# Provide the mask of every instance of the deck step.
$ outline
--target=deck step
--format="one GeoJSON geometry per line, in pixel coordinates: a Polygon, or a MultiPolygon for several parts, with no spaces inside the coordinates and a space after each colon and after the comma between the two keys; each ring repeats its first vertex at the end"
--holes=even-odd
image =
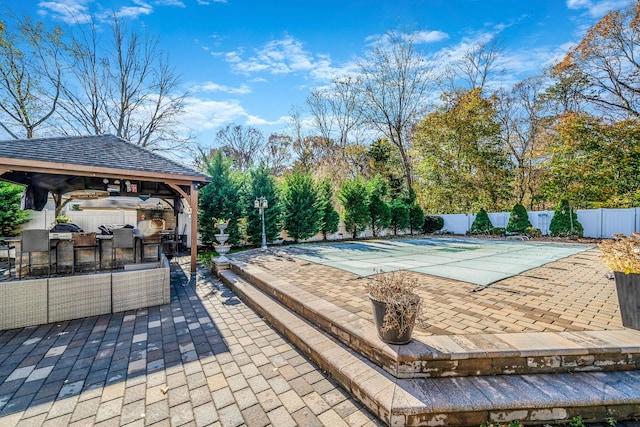
{"type": "Polygon", "coordinates": [[[440,335],[422,336],[405,345],[391,345],[383,343],[377,336],[372,321],[368,321],[304,290],[282,278],[278,278],[255,266],[234,261],[231,265],[232,271],[314,324],[398,378],[469,376],[487,375],[622,371],[639,369],[640,365],[640,331],[625,329],[603,331],[515,333],[460,335],[440,335]]]}
{"type": "Polygon", "coordinates": [[[624,371],[524,374],[426,378],[397,378],[359,354],[262,291],[231,270],[219,271],[219,277],[240,297],[339,383],[372,412],[389,425],[417,425],[477,426],[486,421],[503,422],[514,420],[537,424],[567,421],[580,414],[585,421],[603,421],[610,417],[620,420],[640,417],[640,370],[624,371]]]}

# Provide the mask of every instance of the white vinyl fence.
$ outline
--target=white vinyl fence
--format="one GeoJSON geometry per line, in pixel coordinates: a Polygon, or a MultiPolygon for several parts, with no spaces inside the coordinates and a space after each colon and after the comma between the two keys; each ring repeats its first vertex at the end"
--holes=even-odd
{"type": "MultiPolygon", "coordinates": [[[[615,233],[629,235],[636,231],[640,231],[640,208],[616,209],[607,209],[577,210],[578,220],[584,228],[584,237],[609,238],[615,233]]],[[[445,229],[455,234],[466,234],[470,229],[476,214],[442,214],[445,229]]],[[[555,211],[529,211],[528,215],[533,227],[541,230],[543,235],[549,235],[549,226],[555,211]]],[[[488,213],[494,227],[506,227],[510,216],[509,212],[488,213]]]]}
{"type": "MultiPolygon", "coordinates": [[[[578,219],[584,228],[584,237],[609,238],[615,233],[629,235],[636,231],[640,231],[640,208],[630,208],[628,209],[607,209],[577,210],[578,219]]],[[[136,225],[136,211],[114,210],[112,211],[64,211],[68,216],[85,231],[97,231],[100,224],[127,224],[136,225]]],[[[442,214],[444,221],[444,229],[455,234],[466,234],[470,229],[476,214],[442,214]]],[[[31,220],[22,227],[26,229],[51,228],[55,223],[54,211],[46,209],[40,212],[31,211],[31,220]]],[[[549,227],[554,211],[530,211],[528,215],[533,227],[541,229],[543,235],[549,235],[549,227]]],[[[187,234],[187,247],[191,247],[191,224],[190,213],[184,213],[179,216],[178,234],[187,234]]],[[[509,212],[488,213],[494,227],[506,227],[510,216],[509,212]]],[[[344,229],[345,224],[341,223],[339,232],[327,236],[328,240],[345,239],[351,238],[351,234],[344,229]]],[[[372,237],[371,229],[367,230],[358,234],[358,238],[372,237]]],[[[383,236],[393,235],[393,230],[384,230],[378,235],[383,236]]],[[[323,239],[320,234],[306,241],[318,241],[323,239]]],[[[399,236],[407,233],[398,232],[399,236]]],[[[282,238],[287,238],[284,232],[282,238]]],[[[421,232],[416,230],[416,235],[421,232]]]]}

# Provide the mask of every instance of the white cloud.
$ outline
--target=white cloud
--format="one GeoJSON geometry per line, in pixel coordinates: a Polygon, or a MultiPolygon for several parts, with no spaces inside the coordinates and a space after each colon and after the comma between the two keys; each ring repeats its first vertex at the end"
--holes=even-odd
{"type": "Polygon", "coordinates": [[[222,101],[206,99],[194,97],[189,97],[186,104],[185,112],[181,120],[181,127],[185,130],[197,131],[201,133],[213,130],[221,127],[229,123],[236,123],[245,124],[251,126],[271,126],[283,124],[286,121],[282,117],[275,121],[269,121],[257,116],[249,114],[238,100],[226,100],[222,101]]]}
{"type": "Polygon", "coordinates": [[[609,11],[626,7],[632,3],[630,0],[600,0],[602,1],[594,0],[567,0],[567,7],[570,9],[577,10],[586,9],[589,15],[595,18],[599,18],[603,16],[609,11]]]}
{"type": "Polygon", "coordinates": [[[225,53],[224,58],[231,65],[232,71],[247,75],[263,72],[282,75],[303,72],[315,73],[319,76],[323,75],[330,66],[331,61],[327,55],[320,55],[316,56],[304,49],[303,43],[290,35],[286,35],[282,39],[270,41],[260,48],[254,50],[252,55],[245,59],[245,50],[240,48],[235,51],[225,53]]]}
{"type": "Polygon", "coordinates": [[[227,123],[232,122],[245,121],[248,115],[239,102],[234,100],[222,101],[209,100],[191,97],[186,101],[185,113],[182,119],[182,124],[185,128],[200,131],[217,128],[227,123]]]}
{"type": "Polygon", "coordinates": [[[161,6],[175,6],[179,7],[184,8],[186,7],[183,1],[179,0],[156,0],[154,4],[161,6]]]}
{"type": "Polygon", "coordinates": [[[252,91],[250,87],[244,84],[236,88],[218,84],[210,81],[193,87],[191,91],[214,92],[222,92],[232,94],[240,94],[242,95],[251,93],[252,91]]]}
{"type": "Polygon", "coordinates": [[[135,18],[141,15],[150,15],[153,11],[153,7],[149,4],[139,0],[134,0],[134,4],[137,6],[124,6],[114,13],[119,17],[128,17],[135,18]]]}
{"type": "MultiPolygon", "coordinates": [[[[38,13],[42,15],[47,15],[54,19],[70,24],[85,23],[90,22],[92,18],[91,14],[90,5],[94,0],[47,0],[38,2],[39,9],[38,13]]],[[[141,0],[133,0],[133,6],[124,6],[115,11],[116,16],[127,18],[135,18],[141,15],[150,15],[153,11],[153,6],[141,0]]],[[[185,7],[181,0],[157,0],[155,4],[185,7]]]]}
{"type": "Polygon", "coordinates": [[[441,41],[449,38],[449,35],[441,31],[418,31],[414,33],[413,32],[414,42],[419,44],[422,43],[431,43],[441,41]]]}
{"type": "Polygon", "coordinates": [[[53,19],[61,21],[68,24],[83,23],[89,22],[91,18],[88,6],[91,0],[53,0],[49,1],[42,1],[38,3],[39,11],[40,15],[50,15],[53,19]]]}
{"type": "Polygon", "coordinates": [[[259,117],[251,115],[248,115],[245,124],[249,126],[270,126],[281,125],[288,122],[286,117],[281,117],[275,121],[268,121],[259,117]]]}
{"type": "Polygon", "coordinates": [[[462,59],[467,52],[476,46],[488,43],[497,35],[493,32],[479,32],[475,34],[464,38],[456,45],[442,49],[440,53],[441,58],[446,62],[453,62],[462,59]]]}
{"type": "Polygon", "coordinates": [[[441,31],[434,30],[430,31],[424,30],[409,33],[395,32],[380,34],[376,34],[366,37],[365,40],[371,45],[385,45],[390,44],[390,37],[395,36],[412,42],[415,44],[422,44],[438,42],[449,38],[449,35],[441,31]]]}

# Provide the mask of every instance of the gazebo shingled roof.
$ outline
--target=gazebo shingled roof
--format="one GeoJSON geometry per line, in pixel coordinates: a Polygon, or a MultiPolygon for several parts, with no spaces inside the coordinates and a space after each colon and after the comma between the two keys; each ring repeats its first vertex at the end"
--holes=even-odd
{"type": "Polygon", "coordinates": [[[169,159],[112,135],[98,135],[96,136],[74,136],[0,141],[0,180],[45,188],[52,193],[58,206],[61,200],[61,195],[78,190],[106,190],[105,178],[112,184],[115,180],[128,181],[136,185],[129,188],[122,186],[119,194],[129,196],[148,195],[152,197],[171,198],[176,199],[182,197],[192,206],[192,230],[191,271],[195,272],[197,232],[197,190],[211,181],[207,176],[169,159]]]}

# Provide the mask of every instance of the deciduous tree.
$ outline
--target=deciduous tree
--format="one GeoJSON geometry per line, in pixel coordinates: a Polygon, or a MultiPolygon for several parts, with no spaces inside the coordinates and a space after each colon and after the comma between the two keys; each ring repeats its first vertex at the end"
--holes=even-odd
{"type": "Polygon", "coordinates": [[[640,199],[640,183],[636,177],[640,168],[640,122],[636,120],[608,123],[602,119],[583,114],[565,114],[556,124],[554,137],[549,144],[548,159],[545,164],[546,174],[543,189],[550,200],[571,199],[576,206],[584,208],[615,207],[635,207],[640,199]]]}
{"type": "Polygon", "coordinates": [[[402,163],[407,192],[413,191],[413,179],[412,163],[409,153],[409,142],[412,131],[416,123],[423,118],[428,104],[428,98],[436,81],[433,64],[417,51],[415,37],[406,31],[400,33],[391,31],[377,41],[365,60],[359,63],[360,85],[363,115],[365,122],[386,137],[397,148],[402,163]]]}
{"type": "Polygon", "coordinates": [[[640,2],[635,1],[627,8],[608,12],[599,22],[589,29],[580,43],[572,49],[555,68],[555,73],[573,76],[574,81],[580,81],[577,95],[615,117],[629,117],[640,118],[640,62],[637,57],[640,53],[640,2]]]}
{"type": "Polygon", "coordinates": [[[191,136],[180,131],[179,120],[184,112],[186,93],[181,91],[179,76],[171,65],[168,56],[160,50],[160,40],[148,33],[140,33],[133,30],[114,14],[106,32],[95,20],[86,26],[78,27],[72,35],[72,66],[62,88],[63,101],[57,119],[59,132],[71,134],[99,134],[110,133],[150,150],[177,151],[191,143],[191,136]]]}
{"type": "Polygon", "coordinates": [[[33,138],[37,129],[46,124],[58,107],[62,83],[62,74],[64,69],[63,58],[66,48],[63,41],[61,28],[47,28],[43,22],[35,22],[29,17],[18,18],[12,11],[5,10],[3,18],[0,23],[0,126],[13,138],[33,138]]]}
{"type": "Polygon", "coordinates": [[[482,206],[488,206],[492,209],[499,209],[509,197],[510,173],[511,166],[501,144],[499,123],[497,121],[494,100],[483,98],[480,90],[450,94],[445,97],[445,105],[428,115],[417,127],[414,140],[419,160],[418,170],[421,181],[422,198],[429,212],[447,213],[472,211],[482,206]]]}
{"type": "Polygon", "coordinates": [[[507,93],[498,94],[497,119],[501,126],[501,135],[506,149],[514,165],[513,176],[513,196],[518,203],[527,203],[531,209],[536,201],[541,199],[541,191],[542,167],[545,156],[545,144],[553,118],[548,116],[547,103],[544,99],[546,89],[541,76],[533,76],[518,83],[507,93]]]}
{"type": "Polygon", "coordinates": [[[261,158],[264,147],[264,137],[261,131],[256,128],[235,124],[229,124],[218,130],[216,134],[216,143],[225,154],[232,159],[234,168],[241,171],[246,171],[251,168],[255,161],[261,158]]]}

